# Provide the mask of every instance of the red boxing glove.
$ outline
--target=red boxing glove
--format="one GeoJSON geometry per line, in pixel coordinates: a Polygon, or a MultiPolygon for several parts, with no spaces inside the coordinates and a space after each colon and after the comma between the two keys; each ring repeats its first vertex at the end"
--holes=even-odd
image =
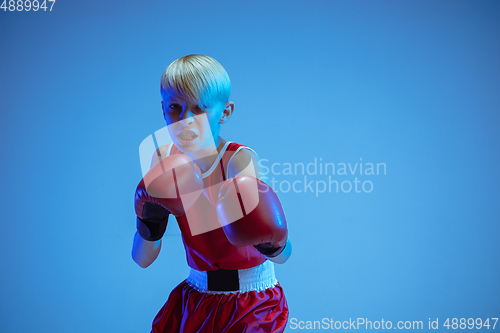
{"type": "Polygon", "coordinates": [[[139,218],[143,218],[144,203],[148,202],[159,205],[166,209],[176,216],[181,216],[196,202],[204,187],[200,169],[198,167],[189,156],[181,154],[176,154],[164,158],[152,167],[140,182],[136,189],[135,200],[135,207],[136,213],[139,218]]]}
{"type": "Polygon", "coordinates": [[[288,234],[287,226],[285,216],[279,200],[276,194],[270,186],[260,180],[250,176],[238,176],[227,181],[221,188],[219,192],[219,201],[217,205],[217,212],[224,231],[230,243],[237,247],[242,247],[268,243],[272,243],[272,247],[281,247],[286,243],[288,234]]]}

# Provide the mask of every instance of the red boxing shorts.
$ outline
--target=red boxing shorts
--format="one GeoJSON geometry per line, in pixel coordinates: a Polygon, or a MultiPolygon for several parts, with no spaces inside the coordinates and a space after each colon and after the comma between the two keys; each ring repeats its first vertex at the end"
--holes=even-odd
{"type": "Polygon", "coordinates": [[[171,293],[166,303],[158,313],[153,322],[152,333],[172,333],[176,332],[195,333],[238,333],[263,332],[276,333],[284,331],[288,318],[288,306],[282,289],[274,276],[274,264],[266,260],[263,264],[250,268],[231,272],[236,272],[239,287],[237,291],[215,291],[210,289],[211,281],[211,273],[197,271],[192,268],[189,277],[178,285],[171,293]]]}

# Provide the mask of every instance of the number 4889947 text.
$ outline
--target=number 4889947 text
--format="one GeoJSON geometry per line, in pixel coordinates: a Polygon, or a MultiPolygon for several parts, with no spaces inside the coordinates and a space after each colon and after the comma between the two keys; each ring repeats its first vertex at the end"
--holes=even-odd
{"type": "Polygon", "coordinates": [[[40,10],[47,11],[52,11],[54,5],[56,0],[27,0],[4,0],[1,5],[0,8],[6,11],[32,11],[30,10],[36,11],[40,10]],[[51,8],[47,7],[48,2],[51,8]]]}

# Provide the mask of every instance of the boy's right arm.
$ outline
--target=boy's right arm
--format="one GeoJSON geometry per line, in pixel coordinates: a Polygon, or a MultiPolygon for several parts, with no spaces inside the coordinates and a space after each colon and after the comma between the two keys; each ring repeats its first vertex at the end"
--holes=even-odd
{"type": "Polygon", "coordinates": [[[152,159],[152,167],[139,183],[136,190],[135,201],[135,208],[137,216],[137,232],[134,238],[132,253],[133,260],[144,268],[149,266],[158,256],[161,246],[161,239],[165,232],[169,215],[181,216],[196,202],[197,198],[202,192],[204,186],[201,171],[189,157],[183,154],[178,154],[165,157],[167,147],[163,146],[156,151],[152,159]]]}
{"type": "MultiPolygon", "coordinates": [[[[161,239],[154,241],[149,241],[142,238],[138,232],[136,232],[134,238],[133,242],[132,255],[133,260],[142,268],[146,268],[154,262],[158,256],[161,249],[161,239]]],[[[156,164],[163,158],[165,157],[166,151],[166,146],[162,146],[156,150],[152,157],[151,168],[156,164]]]]}
{"type": "Polygon", "coordinates": [[[161,248],[162,240],[154,241],[148,241],[144,239],[136,232],[134,237],[132,253],[132,257],[135,262],[142,268],[146,268],[154,262],[158,256],[161,248]]]}

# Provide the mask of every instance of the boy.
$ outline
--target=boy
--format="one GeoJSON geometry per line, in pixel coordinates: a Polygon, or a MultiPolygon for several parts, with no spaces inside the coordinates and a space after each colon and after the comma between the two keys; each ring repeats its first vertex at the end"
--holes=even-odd
{"type": "Polygon", "coordinates": [[[136,192],[137,232],[134,239],[132,258],[144,269],[156,259],[161,248],[161,238],[165,231],[169,214],[175,215],[181,231],[188,264],[191,269],[189,276],[172,291],[167,301],[153,321],[152,333],[181,332],[214,332],[218,333],[263,332],[283,332],[288,318],[288,307],[283,291],[275,277],[273,262],[284,263],[291,253],[284,213],[275,192],[257,177],[260,173],[257,154],[250,148],[219,137],[220,126],[228,121],[234,110],[234,103],[229,101],[231,84],[226,71],[215,59],[201,55],[188,55],[174,61],[166,70],[161,78],[162,110],[173,143],[159,148],[153,157],[151,169],[140,182],[136,192]]]}

